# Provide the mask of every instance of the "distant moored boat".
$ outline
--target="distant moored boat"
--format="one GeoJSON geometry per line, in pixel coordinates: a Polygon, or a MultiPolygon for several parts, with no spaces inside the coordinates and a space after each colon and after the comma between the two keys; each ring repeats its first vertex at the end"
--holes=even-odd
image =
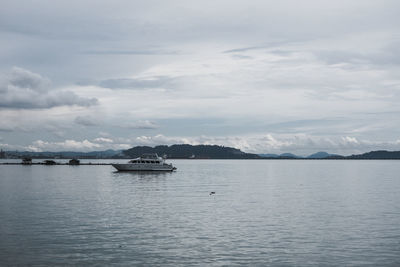
{"type": "Polygon", "coordinates": [[[22,164],[25,165],[32,165],[32,159],[30,158],[23,158],[22,160],[22,164]]]}
{"type": "Polygon", "coordinates": [[[119,171],[173,171],[177,169],[171,164],[167,164],[163,158],[158,156],[157,154],[143,154],[141,157],[131,160],[127,163],[123,164],[112,164],[112,166],[116,168],[119,171]]]}
{"type": "Polygon", "coordinates": [[[72,159],[69,161],[69,165],[80,165],[80,160],[76,159],[72,159]]]}

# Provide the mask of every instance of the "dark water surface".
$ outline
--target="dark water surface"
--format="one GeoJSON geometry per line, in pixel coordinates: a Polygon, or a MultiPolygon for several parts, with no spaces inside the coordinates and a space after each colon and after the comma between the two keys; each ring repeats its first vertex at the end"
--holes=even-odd
{"type": "Polygon", "coordinates": [[[153,265],[188,266],[277,265],[281,266],[340,265],[400,266],[400,161],[312,161],[290,160],[177,160],[172,162],[178,167],[178,172],[159,174],[116,173],[111,166],[0,166],[0,265],[153,265]]]}

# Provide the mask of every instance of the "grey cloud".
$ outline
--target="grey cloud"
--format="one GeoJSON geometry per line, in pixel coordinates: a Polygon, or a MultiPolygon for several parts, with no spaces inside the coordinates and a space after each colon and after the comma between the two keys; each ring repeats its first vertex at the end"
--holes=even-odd
{"type": "Polygon", "coordinates": [[[97,55],[174,55],[179,53],[175,51],[159,50],[88,50],[83,52],[84,54],[97,55]]]}
{"type": "Polygon", "coordinates": [[[101,87],[113,89],[135,89],[155,88],[164,87],[172,84],[174,80],[175,79],[170,77],[164,76],[155,76],[153,77],[145,78],[129,79],[131,78],[112,79],[104,80],[99,83],[100,88],[101,87]]]}
{"type": "Polygon", "coordinates": [[[347,51],[333,50],[329,50],[331,51],[315,51],[314,54],[315,55],[321,60],[322,60],[328,64],[348,63],[352,62],[353,63],[357,61],[358,60],[365,60],[363,59],[367,58],[360,53],[347,51]]]}
{"type": "MultiPolygon", "coordinates": [[[[9,81],[10,86],[14,86],[18,88],[23,88],[30,89],[43,92],[47,90],[47,89],[50,85],[50,80],[37,74],[21,68],[14,67],[9,77],[8,83],[9,81]]],[[[5,90],[5,88],[0,88],[1,89],[5,90]]]]}
{"type": "Polygon", "coordinates": [[[282,45],[286,45],[292,42],[288,40],[277,40],[275,41],[270,41],[263,44],[264,45],[255,46],[241,47],[233,49],[226,50],[221,53],[223,53],[227,54],[232,53],[247,52],[249,51],[267,49],[276,48],[282,45]]]}
{"type": "Polygon", "coordinates": [[[251,47],[247,47],[232,49],[224,51],[222,52],[225,53],[229,53],[246,52],[252,50],[264,49],[266,47],[264,46],[255,46],[251,47]]]}
{"type": "Polygon", "coordinates": [[[277,55],[286,56],[290,55],[295,51],[290,50],[278,49],[271,49],[273,50],[269,50],[268,53],[274,54],[277,55]]]}
{"type": "MultiPolygon", "coordinates": [[[[15,119],[13,120],[9,119],[4,116],[0,121],[0,132],[10,133],[17,132],[31,132],[32,130],[33,129],[28,126],[24,125],[19,125],[19,124],[15,119]]],[[[1,112],[0,114],[1,116],[1,112]]]]}
{"type": "Polygon", "coordinates": [[[14,129],[11,127],[4,126],[0,125],[0,132],[11,132],[15,130],[16,129],[14,129]]]}
{"type": "Polygon", "coordinates": [[[303,132],[301,133],[313,131],[320,128],[330,128],[330,132],[336,128],[340,128],[337,131],[342,130],[340,126],[346,121],[342,118],[325,118],[323,119],[314,119],[304,120],[288,121],[270,124],[264,125],[265,129],[267,129],[272,132],[279,133],[290,133],[303,132]]]}
{"type": "Polygon", "coordinates": [[[95,119],[89,116],[77,116],[74,121],[77,124],[85,126],[95,126],[99,125],[99,122],[95,119]]]}
{"type": "Polygon", "coordinates": [[[232,55],[233,58],[240,59],[253,59],[253,57],[244,55],[236,54],[232,55]]]}
{"type": "Polygon", "coordinates": [[[23,109],[27,109],[50,108],[60,106],[70,106],[74,105],[81,106],[89,106],[97,104],[97,99],[80,97],[71,91],[51,89],[50,86],[50,81],[46,78],[40,75],[21,68],[14,67],[10,74],[4,76],[0,82],[0,108],[23,109]]]}
{"type": "MultiPolygon", "coordinates": [[[[319,59],[329,64],[348,63],[355,65],[400,65],[400,41],[394,40],[387,40],[387,43],[381,47],[379,47],[372,51],[364,51],[337,49],[315,49],[311,52],[319,59]]],[[[375,42],[375,38],[371,38],[370,42],[375,42]]]]}
{"type": "Polygon", "coordinates": [[[0,65],[8,67],[10,63],[31,66],[37,64],[50,73],[54,82],[61,80],[69,82],[87,79],[95,80],[99,74],[112,75],[118,78],[119,73],[135,72],[169,55],[175,56],[176,51],[185,51],[186,46],[209,44],[227,44],[225,53],[234,53],[274,46],[301,40],[311,40],[327,37],[341,38],[345,34],[351,34],[355,32],[380,31],[390,27],[397,30],[399,1],[386,1],[382,4],[378,1],[337,1],[325,2],[307,0],[296,8],[291,8],[293,1],[242,1],[205,1],[201,3],[193,3],[177,1],[96,1],[63,2],[38,0],[38,4],[25,3],[23,9],[18,1],[4,0],[0,14],[2,19],[0,24],[2,47],[4,51],[0,51],[0,65]],[[141,55],[158,55],[149,59],[144,60],[141,55]],[[62,67],[62,75],[57,74],[62,67]],[[18,39],[15,38],[14,33],[18,33],[18,39]],[[97,12],[92,12],[95,5],[97,12]],[[132,57],[127,59],[120,56],[132,57]]]}

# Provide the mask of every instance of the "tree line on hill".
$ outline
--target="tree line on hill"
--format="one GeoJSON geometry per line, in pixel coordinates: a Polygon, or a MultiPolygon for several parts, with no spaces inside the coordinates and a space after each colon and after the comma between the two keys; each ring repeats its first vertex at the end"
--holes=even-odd
{"type": "Polygon", "coordinates": [[[242,152],[241,150],[235,148],[213,145],[195,145],[195,146],[184,144],[174,145],[169,146],[163,145],[154,147],[144,146],[139,146],[123,151],[124,154],[129,156],[133,158],[139,157],[143,154],[148,153],[156,153],[160,156],[165,156],[168,158],[185,159],[189,158],[206,159],[258,159],[262,157],[260,155],[242,152]]]}

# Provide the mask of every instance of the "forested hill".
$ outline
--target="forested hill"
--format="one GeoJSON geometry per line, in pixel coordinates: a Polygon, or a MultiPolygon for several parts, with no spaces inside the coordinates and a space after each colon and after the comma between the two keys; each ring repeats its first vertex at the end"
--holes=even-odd
{"type": "Polygon", "coordinates": [[[220,146],[214,145],[194,145],[181,144],[177,145],[149,147],[150,146],[137,146],[127,150],[123,151],[124,154],[132,158],[138,157],[145,153],[156,153],[160,156],[166,155],[168,159],[169,158],[187,158],[210,159],[256,159],[261,158],[259,155],[242,152],[241,150],[229,147],[220,146]]]}
{"type": "Polygon", "coordinates": [[[347,156],[346,159],[400,159],[400,151],[390,151],[380,150],[378,151],[372,151],[367,153],[356,155],[347,156]]]}

